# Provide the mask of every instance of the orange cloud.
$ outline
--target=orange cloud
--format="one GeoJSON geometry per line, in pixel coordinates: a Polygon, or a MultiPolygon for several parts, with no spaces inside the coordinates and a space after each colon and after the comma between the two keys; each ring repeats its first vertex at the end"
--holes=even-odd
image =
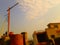
{"type": "Polygon", "coordinates": [[[24,10],[26,17],[26,18],[31,19],[35,19],[35,18],[40,16],[41,15],[45,15],[43,14],[47,13],[48,9],[53,7],[60,3],[60,0],[17,0],[17,3],[18,1],[23,12],[24,10]]]}

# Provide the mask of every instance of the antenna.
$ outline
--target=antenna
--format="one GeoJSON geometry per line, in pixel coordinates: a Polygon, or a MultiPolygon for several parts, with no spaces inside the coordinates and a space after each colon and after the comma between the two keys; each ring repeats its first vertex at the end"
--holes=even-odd
{"type": "Polygon", "coordinates": [[[15,3],[17,4],[12,5],[14,6],[8,7],[7,11],[8,13],[8,30],[7,34],[9,37],[10,25],[10,10],[15,7],[15,6],[19,4],[20,3],[15,3]]]}

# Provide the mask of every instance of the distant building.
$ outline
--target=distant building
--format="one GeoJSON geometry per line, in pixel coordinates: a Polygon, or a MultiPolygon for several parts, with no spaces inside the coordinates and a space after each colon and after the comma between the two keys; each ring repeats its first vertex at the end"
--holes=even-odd
{"type": "Polygon", "coordinates": [[[58,44],[57,45],[59,44],[60,45],[60,43],[57,42],[60,42],[60,23],[49,23],[47,26],[49,27],[45,29],[47,33],[49,39],[53,41],[54,45],[58,44]]]}
{"type": "Polygon", "coordinates": [[[60,43],[60,23],[49,23],[47,26],[49,27],[44,30],[46,31],[40,32],[38,31],[37,33],[36,30],[33,34],[34,45],[45,45],[49,43],[50,44],[54,44],[53,45],[57,44],[58,45],[59,44],[60,45],[59,41],[60,43]],[[49,42],[49,41],[50,41],[51,42],[49,42]]]}
{"type": "Polygon", "coordinates": [[[49,23],[47,26],[49,27],[45,29],[49,38],[50,40],[51,38],[51,36],[54,35],[56,37],[54,38],[60,37],[60,23],[49,23]]]}

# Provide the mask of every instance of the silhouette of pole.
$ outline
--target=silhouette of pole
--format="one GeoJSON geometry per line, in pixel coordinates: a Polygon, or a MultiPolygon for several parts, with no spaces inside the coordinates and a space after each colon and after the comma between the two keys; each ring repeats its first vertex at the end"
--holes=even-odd
{"type": "Polygon", "coordinates": [[[11,7],[9,7],[7,11],[8,13],[8,30],[7,34],[9,37],[10,27],[10,10],[18,4],[17,2],[16,4],[11,7]]]}
{"type": "Polygon", "coordinates": [[[10,27],[10,8],[8,8],[8,30],[7,35],[9,35],[10,27]]]}

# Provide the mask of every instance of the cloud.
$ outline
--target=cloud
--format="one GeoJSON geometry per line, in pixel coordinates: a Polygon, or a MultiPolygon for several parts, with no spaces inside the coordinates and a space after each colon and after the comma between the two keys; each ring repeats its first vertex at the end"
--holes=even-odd
{"type": "Polygon", "coordinates": [[[46,12],[47,14],[48,9],[53,7],[60,3],[60,0],[17,0],[17,2],[19,2],[21,10],[24,12],[25,12],[26,18],[31,19],[35,19],[35,18],[40,16],[41,14],[41,16],[45,14],[46,12]]]}

